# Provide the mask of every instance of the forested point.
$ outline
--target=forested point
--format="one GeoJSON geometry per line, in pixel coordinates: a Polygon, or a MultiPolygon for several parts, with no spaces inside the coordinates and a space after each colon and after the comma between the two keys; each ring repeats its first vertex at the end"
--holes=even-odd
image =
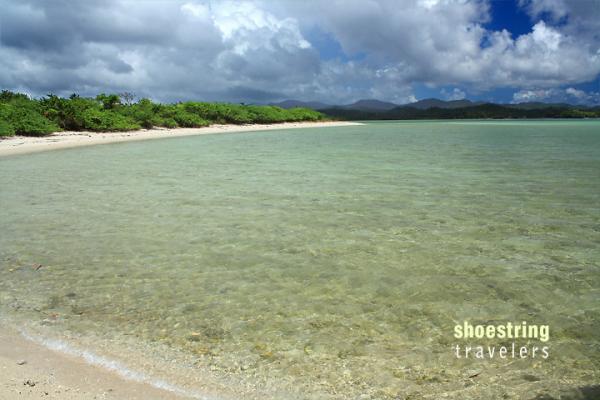
{"type": "Polygon", "coordinates": [[[324,115],[316,111],[304,108],[283,109],[275,106],[263,106],[225,103],[194,102],[190,101],[173,104],[165,104],[157,103],[145,98],[135,101],[134,96],[128,93],[120,94],[101,94],[92,99],[73,94],[67,99],[51,94],[39,99],[32,98],[25,94],[5,90],[0,93],[0,136],[22,135],[33,136],[42,136],[61,131],[78,131],[111,132],[148,129],[156,127],[173,128],[179,127],[186,128],[204,127],[213,124],[261,124],[324,120],[324,115]]]}

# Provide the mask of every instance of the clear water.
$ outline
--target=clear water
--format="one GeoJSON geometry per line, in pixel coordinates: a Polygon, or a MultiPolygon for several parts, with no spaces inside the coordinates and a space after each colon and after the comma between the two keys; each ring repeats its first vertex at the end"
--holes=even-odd
{"type": "MultiPolygon", "coordinates": [[[[226,383],[223,396],[244,392],[246,398],[375,399],[417,398],[523,398],[585,390],[600,382],[600,121],[480,122],[432,122],[368,123],[363,126],[200,136],[109,145],[0,158],[0,310],[5,316],[52,326],[56,331],[109,338],[117,343],[123,336],[148,346],[168,360],[170,352],[188,355],[193,375],[216,377],[226,383]],[[550,325],[549,359],[465,360],[454,357],[451,346],[462,342],[453,337],[453,326],[466,320],[475,323],[526,322],[550,325]]],[[[471,343],[498,344],[493,340],[475,340],[471,343]]]]}

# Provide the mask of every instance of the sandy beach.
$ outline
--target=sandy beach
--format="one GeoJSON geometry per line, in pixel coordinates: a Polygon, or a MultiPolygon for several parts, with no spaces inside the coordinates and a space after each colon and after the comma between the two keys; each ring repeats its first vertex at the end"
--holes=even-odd
{"type": "Polygon", "coordinates": [[[0,139],[0,156],[5,156],[76,147],[91,145],[164,138],[210,134],[247,132],[285,129],[330,127],[359,125],[361,123],[337,121],[330,121],[326,122],[298,122],[275,124],[229,125],[212,125],[208,127],[197,128],[154,129],[123,132],[59,132],[48,136],[40,137],[13,136],[0,139]]]}

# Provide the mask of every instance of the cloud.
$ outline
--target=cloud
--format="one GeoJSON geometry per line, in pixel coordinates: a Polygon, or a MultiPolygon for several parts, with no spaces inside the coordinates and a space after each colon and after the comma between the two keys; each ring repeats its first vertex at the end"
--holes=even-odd
{"type": "Polygon", "coordinates": [[[565,1],[561,0],[519,0],[520,6],[524,8],[530,15],[535,17],[539,17],[546,13],[551,15],[549,16],[555,20],[559,20],[567,16],[569,12],[569,8],[565,1]]]}
{"type": "Polygon", "coordinates": [[[529,14],[534,20],[541,20],[545,19],[547,23],[554,26],[564,34],[576,40],[579,47],[587,49],[590,55],[598,56],[600,51],[600,3],[596,0],[569,1],[565,0],[520,0],[519,3],[529,14]]]}
{"type": "Polygon", "coordinates": [[[3,11],[0,21],[0,86],[10,88],[26,88],[39,95],[47,92],[92,94],[102,91],[132,91],[144,96],[154,96],[164,100],[175,100],[185,98],[204,98],[235,101],[243,99],[265,98],[264,92],[279,96],[282,89],[290,90],[306,81],[307,76],[318,73],[320,65],[317,53],[302,36],[294,20],[277,18],[250,2],[219,2],[210,10],[204,3],[173,1],[112,1],[96,2],[34,1],[12,2],[4,0],[0,4],[3,11]]]}
{"type": "Polygon", "coordinates": [[[560,0],[521,0],[520,4],[535,22],[529,34],[513,37],[508,31],[490,31],[484,27],[491,17],[488,0],[403,0],[401,8],[396,0],[335,0],[316,2],[171,0],[118,0],[86,1],[0,0],[0,87],[23,90],[38,95],[53,92],[65,95],[75,91],[87,96],[103,91],[128,91],[162,100],[198,99],[236,101],[266,101],[286,98],[315,99],[331,102],[348,102],[362,98],[378,98],[402,103],[414,99],[414,85],[455,88],[448,98],[463,97],[465,90],[479,92],[509,87],[524,91],[566,87],[593,80],[600,74],[600,10],[590,5],[594,1],[568,2],[560,0]],[[322,43],[334,43],[337,54],[329,58],[322,43]],[[320,42],[306,32],[327,36],[320,42]]]}
{"type": "Polygon", "coordinates": [[[532,102],[567,103],[576,104],[600,104],[600,92],[588,92],[570,87],[564,89],[555,88],[547,89],[543,89],[521,90],[513,94],[513,103],[532,102]]]}
{"type": "Polygon", "coordinates": [[[466,84],[482,89],[502,86],[507,87],[519,87],[533,85],[553,86],[592,80],[600,73],[600,55],[585,43],[581,43],[568,31],[538,21],[530,33],[514,38],[506,31],[488,31],[482,26],[491,17],[485,2],[476,1],[424,3],[415,1],[405,1],[400,8],[394,0],[369,1],[335,0],[322,7],[316,22],[332,33],[340,42],[345,52],[349,54],[367,54],[367,62],[380,68],[394,69],[398,78],[408,82],[420,82],[438,85],[466,84]]]}
{"type": "Polygon", "coordinates": [[[585,99],[588,95],[585,91],[576,89],[571,87],[566,89],[565,90],[565,94],[572,96],[579,99],[585,99]]]}
{"type": "Polygon", "coordinates": [[[462,90],[458,88],[454,88],[449,92],[444,89],[441,90],[441,95],[447,100],[462,100],[466,98],[466,93],[462,90]]]}
{"type": "Polygon", "coordinates": [[[539,90],[522,90],[517,92],[513,94],[513,102],[516,103],[526,102],[541,101],[547,100],[552,94],[553,90],[537,89],[539,90]]]}

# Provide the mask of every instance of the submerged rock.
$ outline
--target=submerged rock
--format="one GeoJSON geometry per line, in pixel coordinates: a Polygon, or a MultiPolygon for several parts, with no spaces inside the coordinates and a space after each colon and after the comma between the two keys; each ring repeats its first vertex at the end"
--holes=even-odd
{"type": "Polygon", "coordinates": [[[201,338],[201,333],[196,332],[192,332],[187,336],[187,340],[194,342],[199,342],[201,338]]]}

